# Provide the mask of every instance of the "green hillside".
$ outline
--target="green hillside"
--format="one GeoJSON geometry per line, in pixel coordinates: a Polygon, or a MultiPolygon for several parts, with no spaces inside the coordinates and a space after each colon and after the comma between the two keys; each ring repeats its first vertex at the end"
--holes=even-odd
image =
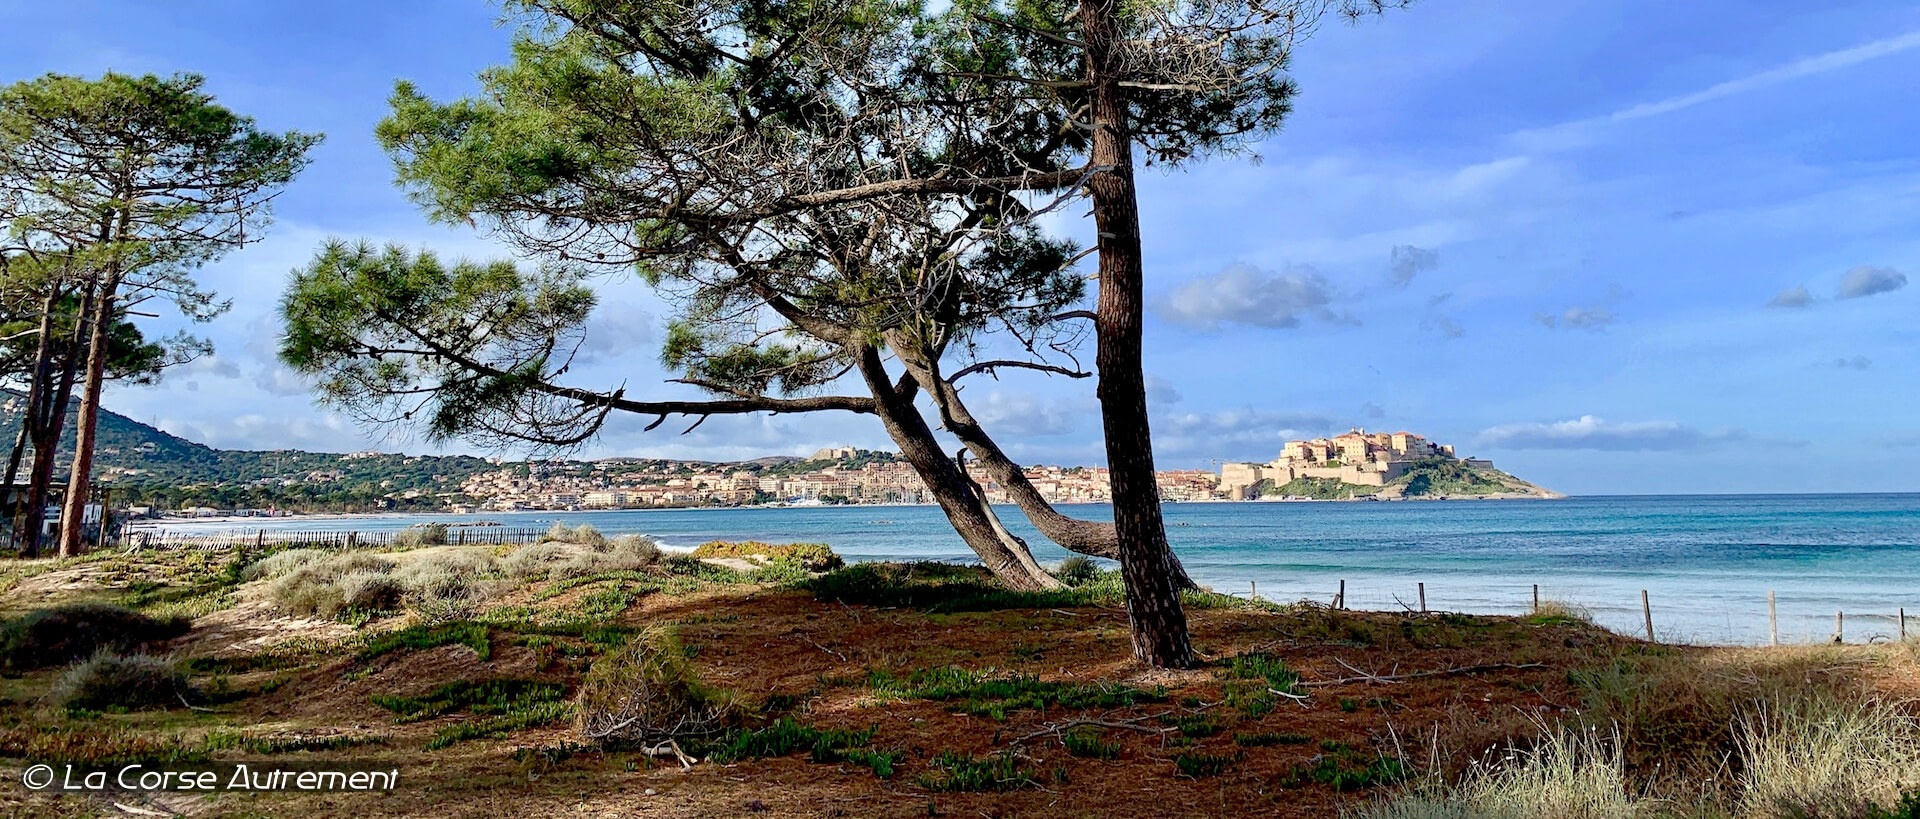
{"type": "MultiPolygon", "coordinates": [[[[292,506],[312,508],[354,508],[394,505],[391,495],[453,493],[469,475],[497,468],[482,458],[467,456],[411,456],[387,453],[318,453],[295,450],[219,450],[174,435],[107,410],[101,417],[95,467],[102,483],[112,485],[122,500],[153,500],[167,506],[203,504],[218,506],[292,506]]],[[[24,399],[15,393],[0,408],[0,429],[17,430],[24,399]]],[[[75,430],[70,418],[57,459],[57,475],[69,468],[75,430]]]]}
{"type": "Polygon", "coordinates": [[[1329,478],[1299,478],[1282,485],[1274,485],[1272,481],[1263,481],[1259,488],[1260,495],[1332,500],[1378,496],[1384,498],[1462,497],[1500,495],[1520,495],[1557,498],[1556,494],[1500,470],[1483,466],[1471,466],[1459,460],[1436,456],[1413,463],[1407,472],[1382,486],[1355,485],[1329,478]]]}

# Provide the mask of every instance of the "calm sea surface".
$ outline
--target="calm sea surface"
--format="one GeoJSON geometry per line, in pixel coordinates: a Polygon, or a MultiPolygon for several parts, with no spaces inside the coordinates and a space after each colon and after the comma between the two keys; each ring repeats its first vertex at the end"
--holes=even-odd
{"type": "MultiPolygon", "coordinates": [[[[1777,592],[1782,640],[1829,639],[1836,611],[1844,611],[1849,643],[1894,634],[1898,607],[1907,607],[1910,631],[1920,634],[1920,494],[1873,495],[1585,497],[1558,501],[1291,503],[1191,503],[1166,506],[1169,540],[1198,583],[1244,596],[1253,583],[1263,599],[1329,601],[1343,578],[1352,608],[1389,609],[1417,605],[1416,583],[1425,582],[1429,608],[1480,613],[1524,613],[1537,583],[1543,598],[1584,606],[1600,623],[1631,634],[1644,631],[1638,593],[1649,591],[1658,636],[1669,641],[1754,643],[1767,641],[1767,591],[1777,592]]],[[[935,507],[837,507],[498,513],[468,516],[434,515],[433,520],[490,520],[513,526],[544,526],[552,520],[592,524],[608,533],[644,532],[671,547],[690,547],[711,538],[825,542],[850,560],[974,559],[935,507]]],[[[420,515],[353,518],[300,518],[265,521],[268,528],[389,529],[420,521],[420,515]]],[[[1000,515],[1047,562],[1067,556],[1031,529],[1015,508],[1000,515]]],[[[1072,505],[1062,510],[1088,519],[1111,519],[1106,505],[1072,505]]],[[[180,531],[258,528],[252,523],[167,524],[180,531]]]]}

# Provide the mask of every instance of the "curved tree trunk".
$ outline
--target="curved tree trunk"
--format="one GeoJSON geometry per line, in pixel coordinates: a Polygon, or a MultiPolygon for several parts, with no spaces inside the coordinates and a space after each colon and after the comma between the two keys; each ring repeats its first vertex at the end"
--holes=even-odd
{"type": "Polygon", "coordinates": [[[1035,564],[1025,543],[1005,530],[961,466],[939,449],[931,430],[913,403],[911,391],[895,389],[888,376],[876,350],[868,346],[859,350],[861,373],[876,400],[879,418],[907,461],[912,465],[957,532],[996,578],[1017,591],[1060,588],[1059,582],[1035,564]]]}
{"type": "MultiPolygon", "coordinates": [[[[924,351],[918,351],[895,333],[889,337],[890,346],[907,366],[911,375],[928,390],[941,414],[943,426],[964,444],[991,477],[1006,490],[1008,497],[1044,536],[1066,549],[1082,554],[1116,560],[1120,558],[1119,537],[1114,524],[1073,518],[1061,513],[1034,486],[1021,467],[1008,456],[970,413],[955,387],[941,378],[924,351]]],[[[1169,553],[1177,585],[1182,588],[1197,588],[1177,559],[1169,553]]]]}

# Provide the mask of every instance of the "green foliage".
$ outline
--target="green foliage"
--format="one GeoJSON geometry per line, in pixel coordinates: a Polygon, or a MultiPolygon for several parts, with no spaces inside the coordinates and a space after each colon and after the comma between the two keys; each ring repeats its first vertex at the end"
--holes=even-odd
{"type": "Polygon", "coordinates": [[[905,699],[920,699],[954,702],[967,713],[1004,721],[1009,713],[1024,709],[1045,710],[1054,706],[1076,709],[1099,709],[1124,707],[1151,702],[1165,702],[1167,695],[1164,689],[1144,690],[1117,684],[1043,680],[1031,675],[1001,675],[991,670],[977,671],[953,667],[914,670],[903,680],[883,670],[870,671],[866,683],[878,696],[905,699]]]}
{"type": "Polygon", "coordinates": [[[1437,456],[1419,460],[1409,465],[1408,471],[1388,483],[1405,486],[1404,495],[1410,497],[1426,495],[1481,495],[1507,492],[1525,488],[1518,480],[1497,470],[1470,466],[1459,460],[1442,456],[1437,456]]]}
{"type": "Polygon", "coordinates": [[[0,666],[13,671],[29,670],[72,663],[90,658],[102,651],[127,652],[164,641],[185,633],[191,624],[183,619],[156,619],[120,606],[95,603],[79,603],[34,611],[5,623],[0,629],[0,666]]]}
{"type": "Polygon", "coordinates": [[[776,563],[788,563],[809,572],[821,572],[842,568],[844,560],[825,543],[803,543],[773,544],[756,541],[731,542],[715,540],[700,544],[691,555],[695,559],[743,557],[762,557],[776,563]]]}
{"type": "Polygon", "coordinates": [[[1077,587],[1087,585],[1097,579],[1099,572],[1098,566],[1090,557],[1075,555],[1063,559],[1053,573],[1062,583],[1072,587],[1077,587]]]}
{"type": "Polygon", "coordinates": [[[1396,757],[1378,756],[1368,759],[1343,743],[1335,743],[1329,753],[1321,755],[1314,761],[1297,765],[1285,773],[1280,780],[1282,787],[1297,788],[1312,783],[1326,784],[1337,791],[1355,791],[1377,786],[1398,784],[1406,779],[1410,772],[1404,761],[1396,757]]]}
{"type": "Polygon", "coordinates": [[[1233,737],[1236,744],[1245,747],[1264,747],[1282,745],[1303,745],[1312,742],[1311,738],[1305,735],[1288,733],[1263,732],[1237,733],[1233,737]]]}
{"type": "Polygon", "coordinates": [[[1341,481],[1335,478],[1322,478],[1300,477],[1276,488],[1275,494],[1285,496],[1302,497],[1321,500],[1335,500],[1372,495],[1380,491],[1380,487],[1350,484],[1341,481]]]}
{"type": "Polygon", "coordinates": [[[1240,761],[1242,757],[1240,753],[1224,754],[1207,754],[1195,752],[1177,753],[1173,758],[1176,768],[1181,775],[1194,778],[1201,778],[1215,776],[1225,772],[1240,761]]]}
{"type": "Polygon", "coordinates": [[[983,570],[926,562],[909,564],[862,563],[805,581],[801,586],[823,601],[880,607],[913,608],[933,612],[959,612],[1035,608],[1053,608],[1118,603],[1121,598],[1117,573],[1103,573],[1094,583],[1076,588],[1033,592],[1011,591],[995,583],[983,570]]]}
{"type": "Polygon", "coordinates": [[[472,622],[453,622],[434,624],[420,624],[374,635],[367,639],[356,656],[361,660],[370,660],[395,651],[408,650],[424,650],[452,644],[461,644],[472,648],[483,661],[491,657],[490,629],[486,625],[472,622]]]}
{"type": "Polygon", "coordinates": [[[919,784],[935,792],[1002,792],[1040,785],[1040,780],[1030,771],[1020,766],[1017,759],[1009,754],[996,754],[983,758],[977,758],[948,751],[934,758],[931,763],[938,770],[921,775],[918,780],[919,784]]]}
{"type": "Polygon", "coordinates": [[[427,719],[458,710],[488,716],[526,710],[537,704],[562,701],[566,688],[558,683],[509,678],[479,680],[461,680],[445,684],[417,697],[375,694],[371,698],[372,704],[396,713],[395,722],[401,724],[427,719]]]}
{"type": "Polygon", "coordinates": [[[1281,656],[1265,652],[1250,652],[1227,658],[1227,668],[1230,676],[1237,679],[1255,679],[1262,680],[1273,689],[1289,693],[1298,693],[1296,687],[1300,679],[1298,673],[1289,668],[1281,656]]]}
{"type": "Polygon", "coordinates": [[[900,755],[895,751],[875,751],[864,748],[872,741],[877,729],[873,728],[858,731],[822,730],[802,724],[788,716],[759,729],[735,731],[706,749],[706,754],[716,762],[729,763],[741,760],[783,756],[802,750],[808,751],[814,763],[850,762],[869,768],[880,778],[889,778],[900,755]]]}
{"type": "Polygon", "coordinates": [[[56,682],[48,695],[50,701],[70,711],[133,711],[182,707],[199,698],[199,693],[192,685],[178,663],[172,659],[143,654],[123,655],[104,650],[68,669],[56,682]]]}
{"type": "Polygon", "coordinates": [[[565,721],[572,716],[572,708],[565,702],[546,701],[509,709],[497,715],[478,720],[455,723],[438,729],[424,749],[430,751],[438,750],[471,739],[504,737],[516,731],[565,721]]]}
{"type": "Polygon", "coordinates": [[[1060,738],[1063,746],[1070,754],[1076,757],[1112,760],[1118,758],[1122,744],[1117,740],[1104,739],[1096,729],[1076,728],[1063,733],[1060,738]]]}

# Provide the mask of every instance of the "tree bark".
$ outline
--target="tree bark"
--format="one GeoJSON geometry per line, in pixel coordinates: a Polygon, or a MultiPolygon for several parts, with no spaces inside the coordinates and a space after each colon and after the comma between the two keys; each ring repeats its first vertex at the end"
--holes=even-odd
{"type": "MultiPolygon", "coordinates": [[[[5,473],[5,486],[11,494],[16,484],[24,451],[29,444],[36,441],[35,433],[39,426],[50,384],[54,344],[53,319],[61,293],[59,287],[50,287],[43,305],[43,311],[39,326],[34,365],[30,375],[25,406],[20,417],[20,429],[5,473]]],[[[32,501],[31,487],[25,498],[19,498],[14,523],[19,525],[14,542],[23,557],[38,557],[38,528],[30,533],[25,529],[26,505],[32,501]]]]}
{"type": "Polygon", "coordinates": [[[960,465],[940,449],[931,429],[913,403],[912,394],[895,389],[874,347],[859,348],[860,372],[877,402],[878,416],[889,434],[958,533],[996,578],[1016,590],[1038,590],[1060,588],[1059,582],[1036,565],[1025,543],[1002,528],[960,465]]]}
{"type": "Polygon", "coordinates": [[[83,535],[84,513],[89,497],[89,488],[106,362],[110,353],[108,335],[112,320],[119,281],[116,273],[101,281],[90,310],[82,311],[81,316],[89,322],[87,352],[79,411],[76,421],[75,451],[61,517],[58,555],[63,558],[80,555],[84,549],[83,535]]]}
{"type": "Polygon", "coordinates": [[[1194,660],[1185,616],[1174,576],[1174,561],[1165,534],[1153,460],[1142,361],[1143,315],[1143,261],[1127,100],[1120,82],[1123,78],[1122,34],[1116,21],[1118,0],[1082,0],[1079,11],[1086,52],[1092,131],[1091,164],[1102,169],[1087,180],[1098,238],[1099,287],[1096,311],[1098,384],[1122,573],[1136,659],[1156,667],[1187,668],[1194,660]]]}
{"type": "MultiPolygon", "coordinates": [[[[1026,476],[1023,468],[1009,457],[971,414],[955,387],[941,378],[925,350],[917,349],[897,335],[889,339],[890,346],[907,366],[914,379],[924,385],[933,397],[945,428],[964,444],[991,477],[1005,489],[1009,499],[1045,537],[1066,549],[1081,554],[1119,560],[1119,537],[1114,524],[1074,518],[1059,512],[1038,490],[1026,476]]],[[[1178,588],[1196,588],[1177,558],[1169,555],[1178,588]]]]}

